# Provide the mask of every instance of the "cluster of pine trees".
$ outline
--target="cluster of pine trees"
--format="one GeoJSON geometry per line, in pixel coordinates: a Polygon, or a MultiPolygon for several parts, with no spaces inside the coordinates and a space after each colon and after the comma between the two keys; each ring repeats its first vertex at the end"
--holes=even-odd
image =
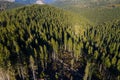
{"type": "Polygon", "coordinates": [[[76,16],[74,15],[73,15],[68,12],[46,5],[31,5],[33,6],[29,6],[2,12],[0,14],[0,78],[9,80],[29,80],[46,79],[50,80],[69,79],[93,80],[114,80],[112,79],[119,80],[120,78],[120,36],[119,38],[120,32],[120,20],[116,20],[112,22],[107,22],[97,26],[93,27],[90,26],[87,22],[81,21],[76,25],[80,25],[80,30],[79,28],[75,29],[76,21],[74,17],[76,16]],[[78,33],[76,35],[76,32],[80,32],[78,33]]]}

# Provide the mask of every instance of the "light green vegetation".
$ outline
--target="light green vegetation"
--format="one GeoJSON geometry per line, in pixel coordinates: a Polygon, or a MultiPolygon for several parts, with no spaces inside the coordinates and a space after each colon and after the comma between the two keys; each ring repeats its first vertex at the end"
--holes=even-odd
{"type": "Polygon", "coordinates": [[[79,15],[84,17],[91,21],[92,22],[96,24],[99,24],[107,21],[111,21],[116,19],[120,19],[120,7],[108,7],[102,6],[104,7],[90,8],[73,8],[71,7],[66,9],[77,13],[79,14],[79,15]]]}

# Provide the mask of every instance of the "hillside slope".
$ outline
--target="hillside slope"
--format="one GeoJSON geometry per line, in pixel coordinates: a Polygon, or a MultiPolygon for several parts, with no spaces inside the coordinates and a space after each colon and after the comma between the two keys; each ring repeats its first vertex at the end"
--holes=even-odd
{"type": "Polygon", "coordinates": [[[81,16],[82,16],[90,21],[95,24],[95,25],[100,24],[104,22],[111,21],[115,19],[120,19],[120,14],[119,16],[120,12],[120,5],[119,7],[120,3],[119,5],[120,2],[117,0],[93,0],[85,1],[87,0],[82,1],[82,0],[75,2],[77,1],[73,2],[75,1],[70,1],[64,0],[66,1],[56,1],[56,2],[51,5],[53,5],[60,8],[76,13],[80,15],[81,16]]]}
{"type": "Polygon", "coordinates": [[[0,1],[0,11],[2,11],[8,9],[16,8],[21,6],[25,6],[22,4],[12,2],[4,1],[0,1]]]}
{"type": "MultiPolygon", "coordinates": [[[[24,78],[26,79],[33,80],[33,78],[44,78],[48,76],[48,78],[55,79],[55,73],[53,66],[56,59],[60,52],[68,49],[68,48],[71,49],[71,47],[66,47],[68,46],[67,41],[69,39],[71,45],[71,41],[75,38],[79,37],[78,33],[83,35],[85,30],[89,24],[88,22],[83,19],[81,19],[73,14],[47,5],[32,5],[30,6],[24,7],[2,12],[0,14],[0,61],[0,66],[1,72],[4,77],[8,78],[10,77],[11,80],[19,79],[23,80],[24,78]],[[77,27],[77,31],[80,27],[81,33],[77,32],[76,35],[75,37],[75,27],[77,27]],[[6,76],[7,75],[8,75],[10,76],[6,76]]],[[[3,79],[3,77],[1,76],[0,77],[3,79]]]]}
{"type": "Polygon", "coordinates": [[[68,7],[73,6],[80,7],[84,8],[82,7],[90,7],[103,6],[109,4],[119,4],[120,2],[119,0],[57,0],[52,3],[55,5],[61,7],[68,7]]]}
{"type": "Polygon", "coordinates": [[[32,6],[28,6],[7,11],[4,11],[0,13],[0,77],[2,80],[6,79],[17,80],[34,80],[38,79],[57,80],[71,80],[69,79],[77,80],[81,79],[82,80],[120,80],[120,35],[120,20],[114,20],[110,22],[109,21],[98,25],[97,26],[93,26],[85,19],[81,17],[80,17],[73,13],[67,12],[58,8],[46,5],[30,5],[32,6]]]}
{"type": "Polygon", "coordinates": [[[116,20],[114,19],[120,19],[120,14],[119,16],[120,12],[120,7],[118,6],[114,7],[108,6],[103,6],[103,7],[89,8],[77,8],[75,7],[63,8],[72,12],[78,13],[81,17],[82,16],[92,22],[96,24],[100,24],[104,22],[116,20]]]}

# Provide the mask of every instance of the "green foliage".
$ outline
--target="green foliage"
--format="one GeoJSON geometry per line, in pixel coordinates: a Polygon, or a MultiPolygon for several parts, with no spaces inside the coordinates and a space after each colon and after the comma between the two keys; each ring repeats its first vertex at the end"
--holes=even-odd
{"type": "Polygon", "coordinates": [[[118,60],[117,64],[117,68],[120,72],[120,60],[118,60]]]}
{"type": "Polygon", "coordinates": [[[91,22],[91,24],[97,25],[107,21],[112,21],[118,19],[120,19],[120,14],[119,16],[120,12],[120,7],[119,5],[120,1],[110,0],[102,0],[98,1],[100,0],[95,0],[95,2],[92,0],[86,0],[88,1],[84,0],[82,3],[81,0],[80,1],[76,1],[74,0],[72,3],[71,1],[63,2],[61,0],[60,4],[59,1],[57,5],[57,2],[53,4],[54,6],[70,11],[74,13],[77,13],[78,15],[83,17],[84,18],[85,18],[91,22]]]}
{"type": "Polygon", "coordinates": [[[53,5],[66,8],[69,7],[94,7],[103,6],[109,4],[115,4],[116,2],[116,4],[119,3],[120,3],[120,1],[118,0],[88,0],[90,1],[86,0],[58,0],[54,2],[53,5]]]}
{"type": "Polygon", "coordinates": [[[9,70],[13,73],[14,78],[23,80],[26,79],[34,79],[45,78],[54,80],[55,79],[59,79],[63,78],[71,79],[71,78],[75,79],[77,78],[85,80],[90,79],[96,80],[97,79],[107,80],[112,79],[119,80],[120,67],[120,42],[119,44],[120,39],[119,34],[120,36],[120,20],[114,20],[110,22],[106,22],[102,24],[95,26],[91,26],[91,24],[85,19],[74,14],[51,6],[45,5],[30,5],[32,6],[28,6],[11,10],[9,11],[4,11],[0,13],[0,63],[0,67],[4,69],[9,70]],[[112,74],[112,71],[115,71],[115,74],[112,74]]]}

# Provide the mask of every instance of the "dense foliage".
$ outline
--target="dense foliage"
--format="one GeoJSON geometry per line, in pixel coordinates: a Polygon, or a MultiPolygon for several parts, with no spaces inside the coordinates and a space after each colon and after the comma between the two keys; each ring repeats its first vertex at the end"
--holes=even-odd
{"type": "Polygon", "coordinates": [[[67,80],[65,79],[82,80],[119,80],[120,78],[120,24],[120,20],[116,20],[111,22],[107,22],[97,26],[92,27],[89,22],[85,19],[80,19],[77,15],[46,5],[31,5],[33,6],[29,6],[12,10],[10,11],[5,11],[0,13],[0,78],[4,79],[19,80],[30,80],[43,79],[58,80],[62,79],[67,80]]]}

